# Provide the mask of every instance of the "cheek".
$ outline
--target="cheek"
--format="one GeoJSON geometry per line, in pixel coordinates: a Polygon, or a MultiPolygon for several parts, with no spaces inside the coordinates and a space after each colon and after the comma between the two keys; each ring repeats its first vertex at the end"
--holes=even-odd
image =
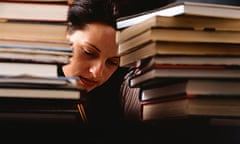
{"type": "Polygon", "coordinates": [[[82,74],[82,72],[84,69],[85,64],[84,64],[79,60],[77,60],[73,58],[70,64],[64,66],[63,69],[65,75],[68,76],[78,76],[82,74]]]}

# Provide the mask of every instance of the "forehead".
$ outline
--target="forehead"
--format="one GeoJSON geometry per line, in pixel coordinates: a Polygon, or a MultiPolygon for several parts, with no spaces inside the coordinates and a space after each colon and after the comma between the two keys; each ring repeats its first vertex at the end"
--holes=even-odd
{"type": "Polygon", "coordinates": [[[88,24],[86,28],[82,30],[78,30],[71,35],[69,40],[76,44],[81,44],[85,42],[89,43],[93,45],[99,49],[103,52],[107,52],[115,55],[117,54],[116,33],[115,29],[114,29],[111,27],[106,25],[96,23],[92,24],[88,24]]]}

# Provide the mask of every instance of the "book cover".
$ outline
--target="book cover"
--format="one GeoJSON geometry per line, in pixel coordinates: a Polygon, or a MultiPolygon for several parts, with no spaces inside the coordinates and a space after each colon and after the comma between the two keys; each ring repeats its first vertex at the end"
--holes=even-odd
{"type": "Polygon", "coordinates": [[[240,15],[239,8],[238,6],[240,5],[237,1],[233,2],[232,5],[226,3],[231,2],[229,1],[223,1],[221,5],[215,1],[216,2],[204,2],[206,1],[198,2],[189,0],[189,1],[184,0],[182,1],[178,1],[172,2],[164,6],[157,8],[145,11],[135,14],[123,17],[120,17],[117,21],[117,29],[121,29],[134,25],[154,16],[173,16],[186,15],[203,16],[212,17],[229,18],[238,19],[240,15]]]}

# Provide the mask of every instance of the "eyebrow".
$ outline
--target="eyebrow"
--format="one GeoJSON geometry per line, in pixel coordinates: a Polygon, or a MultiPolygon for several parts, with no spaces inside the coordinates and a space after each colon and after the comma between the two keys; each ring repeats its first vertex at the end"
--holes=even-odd
{"type": "Polygon", "coordinates": [[[85,41],[84,43],[85,43],[89,45],[95,49],[99,52],[101,52],[101,50],[94,45],[90,43],[85,41]]]}

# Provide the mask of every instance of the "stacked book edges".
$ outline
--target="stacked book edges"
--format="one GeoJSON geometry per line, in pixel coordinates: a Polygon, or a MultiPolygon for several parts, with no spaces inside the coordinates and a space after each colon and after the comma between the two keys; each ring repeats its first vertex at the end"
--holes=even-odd
{"type": "Polygon", "coordinates": [[[0,99],[1,107],[0,116],[2,120],[8,119],[14,120],[18,119],[37,120],[58,120],[62,121],[69,120],[77,120],[81,121],[86,119],[84,112],[83,105],[86,100],[86,94],[85,90],[81,89],[76,86],[76,78],[56,77],[37,77],[28,75],[10,76],[0,75],[0,99]]]}
{"type": "Polygon", "coordinates": [[[141,88],[138,100],[140,104],[139,116],[142,121],[148,121],[168,119],[175,119],[193,117],[202,117],[240,119],[240,93],[239,89],[240,83],[240,26],[240,19],[235,14],[239,12],[239,7],[233,6],[187,2],[173,4],[150,12],[146,12],[140,16],[138,15],[123,19],[119,19],[118,24],[124,27],[117,32],[117,41],[119,46],[120,66],[124,67],[128,67],[134,70],[129,81],[129,86],[133,88],[141,88]],[[167,16],[162,12],[171,8],[175,8],[182,5],[182,9],[187,10],[172,16],[167,16]],[[213,11],[209,13],[213,9],[225,12],[223,17],[217,15],[213,11]],[[138,17],[148,16],[147,20],[137,21],[138,17]],[[130,26],[123,26],[124,23],[130,26]]]}

